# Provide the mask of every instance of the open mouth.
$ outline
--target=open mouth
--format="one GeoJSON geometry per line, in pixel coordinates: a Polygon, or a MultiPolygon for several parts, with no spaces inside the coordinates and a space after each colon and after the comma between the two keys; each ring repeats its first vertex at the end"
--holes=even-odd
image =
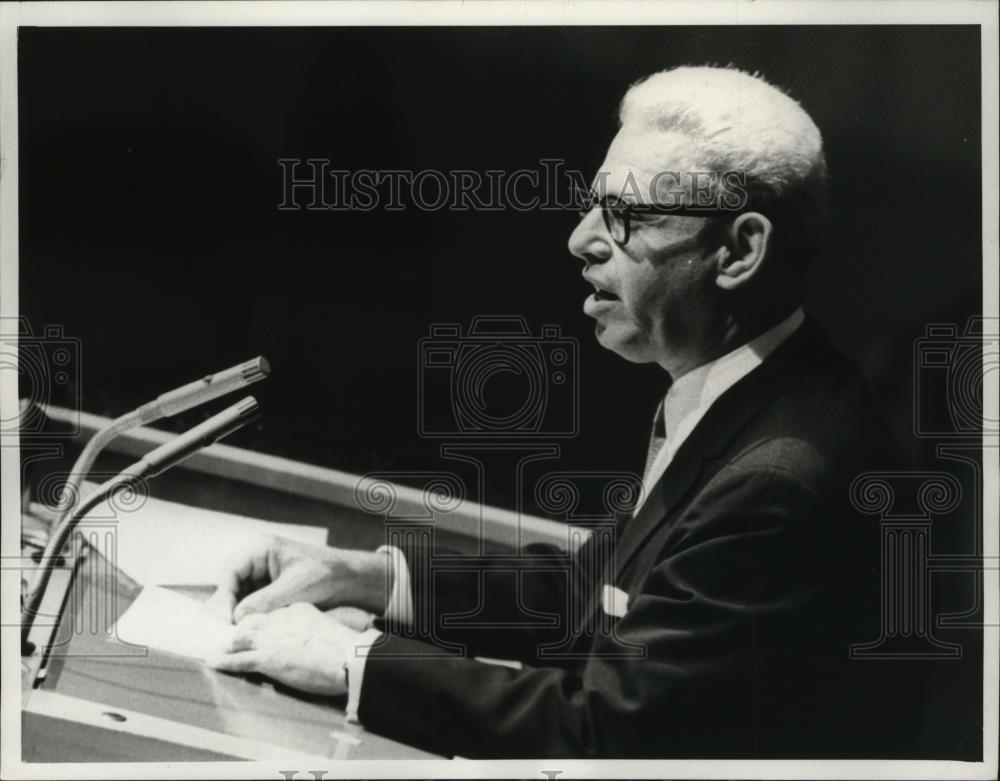
{"type": "Polygon", "coordinates": [[[616,301],[620,298],[616,295],[607,291],[598,288],[595,292],[594,297],[596,301],[616,301]]]}

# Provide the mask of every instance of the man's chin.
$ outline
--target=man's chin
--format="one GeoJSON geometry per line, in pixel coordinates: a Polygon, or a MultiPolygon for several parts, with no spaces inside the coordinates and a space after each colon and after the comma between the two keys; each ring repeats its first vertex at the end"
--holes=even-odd
{"type": "Polygon", "coordinates": [[[628,337],[620,333],[617,328],[598,322],[595,326],[595,335],[598,342],[602,347],[615,353],[627,361],[641,364],[655,362],[655,358],[649,356],[639,343],[638,339],[628,337]]]}

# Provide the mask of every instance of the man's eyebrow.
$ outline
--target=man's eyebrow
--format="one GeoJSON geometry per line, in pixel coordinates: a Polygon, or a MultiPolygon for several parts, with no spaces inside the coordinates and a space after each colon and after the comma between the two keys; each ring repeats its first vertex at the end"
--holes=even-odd
{"type": "Polygon", "coordinates": [[[581,199],[591,206],[604,203],[610,199],[616,198],[614,196],[603,195],[599,189],[592,187],[585,189],[581,187],[576,188],[577,197],[581,199]]]}
{"type": "Polygon", "coordinates": [[[641,192],[642,188],[637,185],[631,187],[628,181],[626,181],[612,191],[592,184],[588,192],[589,196],[595,201],[605,201],[623,204],[641,205],[645,203],[641,197],[641,192]],[[638,194],[636,190],[640,191],[638,194]]]}

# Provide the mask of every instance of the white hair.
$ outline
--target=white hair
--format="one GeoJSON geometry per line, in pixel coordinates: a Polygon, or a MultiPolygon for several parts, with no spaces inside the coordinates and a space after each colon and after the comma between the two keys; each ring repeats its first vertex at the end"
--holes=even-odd
{"type": "Polygon", "coordinates": [[[819,235],[826,217],[828,176],[820,130],[798,102],[760,76],[732,68],[684,66],[655,73],[632,85],[622,100],[618,115],[623,130],[655,131],[679,136],[691,158],[684,163],[699,166],[702,171],[743,173],[751,207],[767,215],[775,224],[775,238],[783,253],[808,261],[818,249],[819,235]]]}

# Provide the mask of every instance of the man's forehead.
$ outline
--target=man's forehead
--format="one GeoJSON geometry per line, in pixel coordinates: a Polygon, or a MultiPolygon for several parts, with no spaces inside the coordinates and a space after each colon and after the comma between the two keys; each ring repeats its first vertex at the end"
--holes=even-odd
{"type": "Polygon", "coordinates": [[[636,185],[644,191],[663,172],[690,172],[694,164],[695,154],[689,139],[678,133],[668,133],[653,129],[635,129],[623,127],[611,141],[605,158],[594,178],[592,188],[601,195],[614,196],[634,196],[636,185]]]}

